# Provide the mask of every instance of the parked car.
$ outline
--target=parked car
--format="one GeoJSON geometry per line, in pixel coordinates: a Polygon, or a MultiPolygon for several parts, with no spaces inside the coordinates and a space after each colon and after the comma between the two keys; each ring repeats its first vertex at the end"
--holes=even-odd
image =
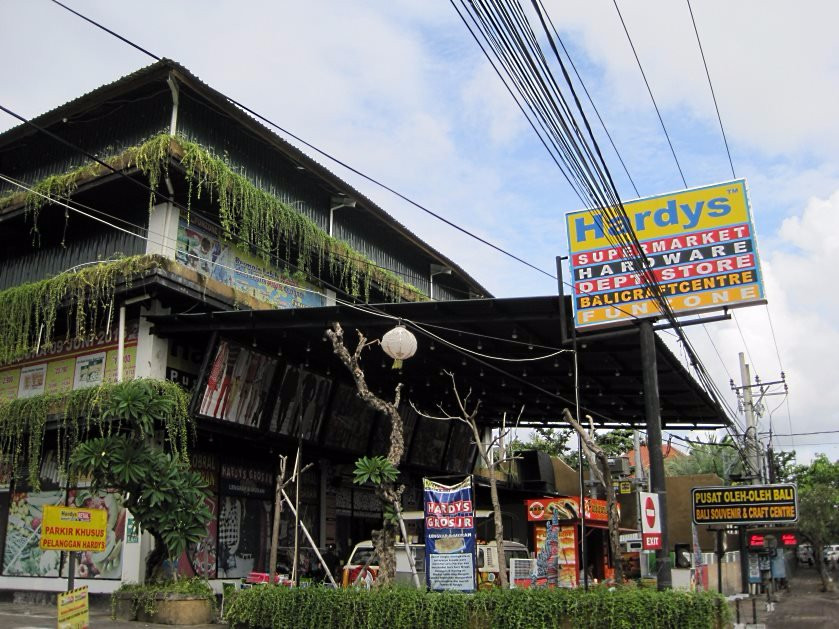
{"type": "Polygon", "coordinates": [[[823,551],[823,557],[825,562],[832,563],[839,561],[839,544],[834,544],[830,545],[825,545],[823,551]]]}
{"type": "MultiPolygon", "coordinates": [[[[477,562],[478,584],[494,584],[497,580],[499,569],[498,555],[495,542],[477,544],[477,562]]],[[[356,544],[343,568],[342,584],[347,587],[355,582],[367,561],[374,553],[372,541],[363,541],[356,544]]],[[[412,585],[412,572],[402,543],[396,545],[396,575],[395,580],[396,584],[412,585]]],[[[411,543],[410,548],[421,584],[425,585],[425,543],[411,543]]],[[[510,558],[529,558],[529,552],[522,543],[505,540],[504,544],[508,570],[510,558]]],[[[378,570],[378,559],[373,557],[368,571],[362,577],[361,581],[368,585],[374,583],[378,570]]]]}

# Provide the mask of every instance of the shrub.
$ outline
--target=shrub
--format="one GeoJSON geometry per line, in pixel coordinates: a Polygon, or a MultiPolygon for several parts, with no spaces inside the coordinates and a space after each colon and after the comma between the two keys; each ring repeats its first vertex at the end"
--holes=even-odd
{"type": "Polygon", "coordinates": [[[214,592],[207,581],[198,577],[188,579],[182,579],[175,581],[161,582],[146,584],[124,583],[111,595],[111,605],[112,617],[115,617],[116,605],[120,595],[130,595],[132,610],[134,616],[140,608],[150,615],[155,613],[159,595],[172,594],[186,594],[206,598],[211,604],[215,612],[217,603],[214,592]]]}
{"type": "Polygon", "coordinates": [[[631,628],[635,627],[693,629],[723,626],[731,612],[717,593],[662,592],[628,587],[613,589],[598,587],[589,591],[560,589],[498,590],[481,591],[474,594],[440,593],[397,587],[368,590],[314,587],[295,589],[265,585],[239,592],[227,609],[225,619],[230,625],[263,629],[334,627],[351,629],[387,627],[391,629],[421,627],[428,629],[458,627],[541,628],[565,627],[598,628],[631,628]]]}

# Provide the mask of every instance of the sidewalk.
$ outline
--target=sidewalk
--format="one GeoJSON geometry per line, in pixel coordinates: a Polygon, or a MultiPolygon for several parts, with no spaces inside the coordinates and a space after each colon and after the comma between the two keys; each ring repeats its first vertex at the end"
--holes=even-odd
{"type": "Polygon", "coordinates": [[[826,593],[821,591],[821,581],[815,568],[800,568],[792,581],[790,591],[776,607],[775,612],[768,615],[766,621],[768,629],[788,629],[792,627],[805,629],[835,626],[839,623],[839,584],[835,583],[836,572],[831,573],[834,578],[834,583],[837,587],[837,591],[826,593]]]}
{"type": "MultiPolygon", "coordinates": [[[[777,592],[777,601],[774,606],[774,611],[767,612],[766,595],[759,595],[755,601],[755,616],[753,616],[752,600],[747,598],[740,601],[740,622],[747,627],[758,625],[770,629],[801,629],[830,627],[839,625],[839,591],[828,593],[821,592],[821,581],[815,569],[802,567],[792,579],[789,591],[777,592]]],[[[729,604],[732,610],[732,620],[736,621],[735,612],[736,607],[733,601],[729,604]]]]}
{"type": "MultiPolygon", "coordinates": [[[[31,604],[0,603],[0,629],[55,629],[57,612],[55,607],[43,605],[31,604]]],[[[150,623],[112,620],[108,609],[93,608],[90,613],[90,629],[159,629],[163,628],[172,629],[172,625],[165,625],[150,623]]],[[[189,629],[222,629],[227,626],[223,624],[212,624],[208,625],[191,625],[189,629]]]]}

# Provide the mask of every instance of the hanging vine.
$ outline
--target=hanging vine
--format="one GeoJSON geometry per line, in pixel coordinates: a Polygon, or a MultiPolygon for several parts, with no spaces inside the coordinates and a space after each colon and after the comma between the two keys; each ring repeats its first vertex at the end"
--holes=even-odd
{"type": "Polygon", "coordinates": [[[93,387],[64,392],[0,401],[0,464],[8,465],[11,470],[20,471],[22,462],[26,464],[28,481],[37,492],[39,488],[40,462],[48,419],[57,421],[57,457],[59,469],[64,469],[68,454],[82,441],[95,436],[107,436],[126,430],[150,433],[156,424],[162,424],[170,451],[176,459],[188,462],[187,446],[194,436],[194,425],[188,413],[189,395],[178,385],[169,381],[143,378],[116,383],[106,383],[93,387]]]}
{"type": "MultiPolygon", "coordinates": [[[[155,191],[168,174],[172,157],[178,162],[188,181],[187,208],[191,208],[192,201],[204,197],[217,204],[224,239],[229,242],[255,248],[267,263],[272,256],[289,261],[302,271],[317,276],[326,268],[335,284],[352,295],[369,301],[371,286],[375,285],[390,299],[412,301],[426,299],[421,292],[394,273],[380,267],[344,242],[329,235],[313,221],[289,205],[253,184],[245,175],[235,169],[226,158],[218,157],[200,145],[182,138],[161,134],[104,161],[115,168],[137,167],[147,178],[151,189],[155,191]]],[[[32,187],[46,196],[69,196],[80,182],[104,174],[108,169],[98,164],[92,164],[62,175],[48,177],[32,187]]],[[[0,198],[0,210],[16,203],[23,203],[37,223],[38,211],[50,201],[34,192],[8,194],[0,198]]],[[[151,192],[149,199],[150,211],[158,198],[151,192]]]]}
{"type": "Polygon", "coordinates": [[[159,267],[167,268],[170,264],[169,259],[153,255],[139,255],[82,267],[37,282],[19,285],[0,292],[0,365],[23,358],[41,348],[47,347],[57,340],[70,341],[84,341],[96,331],[107,329],[114,315],[113,301],[116,285],[123,282],[128,283],[149,270],[159,267]],[[65,319],[64,334],[60,339],[56,337],[56,328],[61,313],[65,319]]]}

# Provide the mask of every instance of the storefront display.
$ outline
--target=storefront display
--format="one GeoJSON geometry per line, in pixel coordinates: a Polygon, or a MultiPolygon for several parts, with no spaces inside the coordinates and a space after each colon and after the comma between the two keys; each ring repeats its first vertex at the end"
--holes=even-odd
{"type": "MultiPolygon", "coordinates": [[[[605,500],[586,497],[584,507],[585,537],[582,536],[580,501],[576,495],[538,498],[525,501],[528,520],[531,524],[533,540],[537,561],[537,573],[531,580],[530,586],[543,587],[575,587],[581,584],[584,569],[591,583],[613,578],[614,570],[610,563],[608,547],[608,515],[605,500]],[[582,565],[583,543],[585,547],[586,567],[582,565]]],[[[528,587],[524,582],[518,587],[528,587]]]]}
{"type": "Polygon", "coordinates": [[[66,554],[53,550],[39,549],[40,531],[45,505],[59,505],[103,509],[107,511],[107,528],[106,547],[99,552],[86,551],[79,554],[79,559],[76,563],[75,576],[81,578],[119,579],[121,574],[126,512],[121,493],[106,490],[94,492],[83,482],[79,482],[77,487],[66,490],[61,487],[66,481],[58,468],[54,451],[47,451],[43,459],[40,474],[41,491],[33,492],[24,479],[24,474],[15,484],[15,490],[11,496],[5,539],[3,559],[3,575],[10,576],[51,577],[67,577],[66,554]]]}

